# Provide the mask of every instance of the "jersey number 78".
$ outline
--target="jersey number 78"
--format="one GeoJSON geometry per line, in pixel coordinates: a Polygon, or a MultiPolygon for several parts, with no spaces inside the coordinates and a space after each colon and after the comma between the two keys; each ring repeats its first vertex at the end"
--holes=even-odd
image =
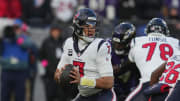
{"type": "Polygon", "coordinates": [[[157,46],[157,43],[155,42],[150,42],[152,43],[147,43],[142,45],[142,48],[149,48],[148,54],[146,60],[146,61],[150,61],[151,60],[154,53],[156,47],[158,47],[160,52],[160,55],[161,59],[167,61],[168,60],[167,56],[171,57],[173,54],[173,48],[171,47],[172,46],[166,43],[163,43],[157,46]]]}

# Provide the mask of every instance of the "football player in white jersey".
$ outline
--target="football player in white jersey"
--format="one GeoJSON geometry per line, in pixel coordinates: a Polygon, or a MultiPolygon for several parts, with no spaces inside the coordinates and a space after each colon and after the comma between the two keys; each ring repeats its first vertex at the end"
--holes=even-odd
{"type": "Polygon", "coordinates": [[[176,52],[172,57],[168,59],[168,61],[159,66],[151,75],[151,79],[150,84],[153,86],[151,87],[150,87],[149,91],[154,92],[151,96],[152,101],[164,101],[166,97],[166,100],[169,101],[179,101],[179,95],[178,95],[180,91],[179,85],[178,81],[180,80],[180,75],[179,77],[180,71],[180,51],[178,47],[176,52]],[[168,93],[168,98],[167,96],[168,93]],[[175,86],[176,84],[176,88],[175,86]]]}
{"type": "Polygon", "coordinates": [[[126,98],[126,101],[147,101],[148,98],[144,95],[144,89],[145,89],[150,86],[149,85],[151,74],[155,69],[165,61],[167,61],[169,57],[171,57],[174,53],[175,46],[177,48],[179,44],[179,40],[176,39],[171,37],[166,37],[169,35],[169,31],[166,23],[163,19],[159,18],[153,18],[153,19],[149,21],[145,30],[147,36],[139,37],[134,38],[131,42],[131,48],[129,54],[129,58],[130,62],[134,62],[137,66],[140,71],[141,75],[140,82],[136,89],[126,98]]]}
{"type": "Polygon", "coordinates": [[[73,22],[73,29],[74,27],[73,37],[68,38],[64,44],[63,53],[62,57],[57,67],[57,69],[55,73],[55,79],[58,80],[66,64],[72,64],[74,65],[74,69],[71,73],[70,78],[71,76],[74,80],[69,83],[74,83],[79,84],[78,86],[79,92],[78,96],[73,100],[78,101],[116,101],[116,97],[115,94],[112,89],[114,82],[113,71],[111,61],[111,49],[110,44],[102,39],[96,37],[97,18],[96,15],[93,10],[86,8],[84,9],[80,9],[76,14],[74,17],[73,22]]]}
{"type": "Polygon", "coordinates": [[[180,70],[179,71],[180,67],[180,55],[177,55],[176,58],[176,64],[174,68],[177,68],[173,71],[172,69],[171,73],[172,71],[171,76],[172,74],[174,79],[175,77],[175,81],[177,76],[178,76],[175,86],[172,88],[172,91],[171,89],[166,99],[164,100],[167,101],[179,101],[180,99],[180,95],[179,97],[180,91],[180,75],[179,77],[180,72],[179,74],[180,70]]]}
{"type": "Polygon", "coordinates": [[[147,93],[150,95],[151,95],[151,101],[164,101],[167,96],[167,95],[169,92],[169,90],[173,90],[172,89],[175,85],[178,79],[180,71],[180,56],[179,49],[177,50],[173,56],[169,58],[167,62],[165,62],[159,66],[156,70],[152,72],[151,77],[151,79],[150,83],[152,86],[147,89],[146,92],[147,93]]]}

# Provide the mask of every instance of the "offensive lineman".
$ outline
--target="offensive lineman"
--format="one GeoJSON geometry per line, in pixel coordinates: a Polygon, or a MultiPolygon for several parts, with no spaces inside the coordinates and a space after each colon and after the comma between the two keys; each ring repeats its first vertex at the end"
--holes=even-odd
{"type": "Polygon", "coordinates": [[[174,48],[178,46],[179,42],[177,39],[171,37],[167,37],[169,33],[169,31],[165,21],[163,19],[159,18],[153,18],[153,19],[149,21],[145,30],[147,36],[139,37],[137,37],[131,41],[131,48],[129,54],[129,58],[130,62],[136,63],[137,66],[140,71],[141,75],[140,83],[139,84],[135,90],[127,97],[126,101],[147,101],[148,98],[144,95],[144,91],[148,86],[149,88],[149,83],[151,75],[152,72],[160,65],[165,61],[167,61],[169,57],[171,57],[174,53],[174,48]]]}
{"type": "Polygon", "coordinates": [[[55,80],[59,80],[59,78],[66,64],[73,64],[76,68],[72,71],[70,77],[74,78],[74,81],[69,82],[71,83],[75,83],[79,84],[78,88],[79,92],[78,96],[73,100],[78,101],[116,101],[116,97],[115,94],[112,89],[114,83],[113,82],[114,78],[113,77],[113,71],[111,63],[111,49],[110,44],[102,39],[98,38],[96,38],[96,31],[97,23],[96,14],[90,9],[86,8],[78,11],[73,20],[73,29],[74,27],[73,37],[67,39],[64,46],[63,50],[64,50],[62,57],[58,65],[57,69],[55,73],[55,80]]]}

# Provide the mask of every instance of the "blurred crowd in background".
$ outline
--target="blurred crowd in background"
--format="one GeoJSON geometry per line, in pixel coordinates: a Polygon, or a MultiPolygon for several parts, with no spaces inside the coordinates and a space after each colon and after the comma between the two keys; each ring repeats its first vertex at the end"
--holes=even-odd
{"type": "MultiPolygon", "coordinates": [[[[61,57],[63,41],[72,34],[72,29],[71,27],[72,21],[75,11],[81,8],[90,8],[96,11],[98,18],[100,22],[98,27],[99,31],[99,37],[108,38],[112,37],[112,31],[115,25],[116,25],[123,21],[127,21],[131,22],[136,26],[137,34],[141,35],[145,35],[144,30],[147,23],[151,18],[155,17],[159,17],[164,18],[167,22],[170,30],[171,36],[175,37],[180,39],[180,0],[0,0],[0,48],[1,80],[1,99],[3,95],[4,96],[2,101],[9,101],[9,99],[17,99],[14,101],[24,101],[23,96],[28,101],[33,101],[34,84],[36,75],[39,67],[45,71],[41,76],[45,87],[46,97],[46,101],[55,101],[54,98],[59,96],[64,97],[59,90],[58,86],[53,79],[53,75],[56,68],[58,62],[61,57]],[[18,97],[13,97],[14,94],[18,97]],[[11,88],[8,88],[10,84],[11,88]]],[[[126,82],[129,80],[122,80],[126,82]]]]}
{"type": "MultiPolygon", "coordinates": [[[[72,21],[72,18],[76,10],[78,9],[87,7],[92,9],[95,10],[101,22],[100,26],[103,27],[99,29],[107,28],[106,27],[106,26],[110,26],[114,27],[114,25],[116,25],[120,22],[125,20],[134,22],[135,25],[137,25],[138,32],[141,31],[142,26],[148,22],[146,21],[150,19],[153,17],[160,17],[166,19],[170,25],[174,25],[175,29],[180,29],[180,25],[178,20],[180,16],[179,12],[180,8],[180,1],[178,0],[152,0],[148,1],[144,0],[0,0],[0,17],[1,17],[0,21],[2,22],[1,27],[2,28],[4,24],[9,23],[7,24],[12,24],[11,20],[16,19],[20,19],[31,28],[47,28],[51,25],[55,23],[58,23],[62,28],[71,25],[72,21]]],[[[106,34],[110,34],[108,30],[110,30],[108,29],[107,30],[103,30],[106,34]]],[[[109,36],[111,35],[107,35],[105,36],[109,36]]]]}

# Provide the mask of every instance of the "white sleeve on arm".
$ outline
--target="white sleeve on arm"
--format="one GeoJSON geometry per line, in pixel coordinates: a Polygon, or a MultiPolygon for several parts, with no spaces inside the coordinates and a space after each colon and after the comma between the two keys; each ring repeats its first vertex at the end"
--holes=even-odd
{"type": "Polygon", "coordinates": [[[135,39],[132,39],[131,41],[129,54],[128,55],[129,60],[132,62],[134,62],[134,53],[135,43],[135,39]]]}
{"type": "Polygon", "coordinates": [[[111,61],[111,46],[108,42],[104,42],[100,48],[97,54],[96,63],[97,61],[97,68],[99,72],[101,77],[108,76],[113,76],[113,71],[111,61]]]}
{"type": "Polygon", "coordinates": [[[62,68],[65,64],[69,64],[70,62],[68,55],[68,50],[67,46],[68,48],[67,42],[68,44],[67,39],[63,47],[63,52],[60,60],[57,66],[58,69],[62,68]]]}

